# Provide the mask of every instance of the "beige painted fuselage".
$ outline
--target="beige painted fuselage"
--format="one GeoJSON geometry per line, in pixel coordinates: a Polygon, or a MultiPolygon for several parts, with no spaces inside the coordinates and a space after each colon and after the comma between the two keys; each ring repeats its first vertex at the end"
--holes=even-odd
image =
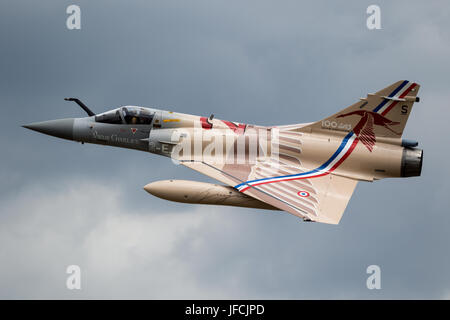
{"type": "Polygon", "coordinates": [[[80,102],[91,117],[48,121],[24,126],[33,130],[71,140],[142,150],[169,157],[176,163],[200,172],[226,185],[218,185],[200,182],[172,180],[153,182],[144,187],[149,193],[164,199],[188,203],[226,205],[267,209],[284,210],[305,220],[338,224],[358,181],[372,181],[384,178],[419,176],[421,172],[423,151],[416,148],[417,143],[402,139],[403,131],[414,104],[418,99],[419,84],[405,80],[397,82],[320,121],[310,123],[281,126],[257,126],[217,119],[141,107],[127,106],[96,115],[80,102]]]}

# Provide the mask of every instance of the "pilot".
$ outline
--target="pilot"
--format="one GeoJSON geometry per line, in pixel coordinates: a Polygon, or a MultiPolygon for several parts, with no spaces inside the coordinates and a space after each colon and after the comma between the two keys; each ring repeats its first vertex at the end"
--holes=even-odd
{"type": "Polygon", "coordinates": [[[131,122],[131,124],[136,124],[137,122],[137,117],[133,116],[135,117],[132,117],[131,122]]]}

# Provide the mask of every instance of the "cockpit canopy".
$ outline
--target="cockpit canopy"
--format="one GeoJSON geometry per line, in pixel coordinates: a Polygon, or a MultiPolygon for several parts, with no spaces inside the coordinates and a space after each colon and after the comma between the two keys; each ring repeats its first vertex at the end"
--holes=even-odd
{"type": "Polygon", "coordinates": [[[123,107],[109,111],[103,113],[95,116],[95,120],[96,122],[112,124],[117,124],[150,125],[155,113],[141,107],[127,106],[123,107]]]}

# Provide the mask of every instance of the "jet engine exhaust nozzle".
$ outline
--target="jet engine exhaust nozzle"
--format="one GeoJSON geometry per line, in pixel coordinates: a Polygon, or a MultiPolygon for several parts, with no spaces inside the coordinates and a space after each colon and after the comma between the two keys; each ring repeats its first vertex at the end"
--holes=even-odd
{"type": "Polygon", "coordinates": [[[416,148],[410,148],[404,147],[401,164],[401,177],[407,177],[420,176],[422,167],[423,159],[423,150],[416,148]]]}

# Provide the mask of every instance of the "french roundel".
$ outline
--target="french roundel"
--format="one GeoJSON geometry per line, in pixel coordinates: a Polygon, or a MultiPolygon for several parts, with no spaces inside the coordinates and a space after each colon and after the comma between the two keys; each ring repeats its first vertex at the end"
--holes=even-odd
{"type": "Polygon", "coordinates": [[[298,194],[298,196],[303,197],[308,197],[310,196],[309,192],[305,191],[300,191],[296,194],[298,194]]]}

